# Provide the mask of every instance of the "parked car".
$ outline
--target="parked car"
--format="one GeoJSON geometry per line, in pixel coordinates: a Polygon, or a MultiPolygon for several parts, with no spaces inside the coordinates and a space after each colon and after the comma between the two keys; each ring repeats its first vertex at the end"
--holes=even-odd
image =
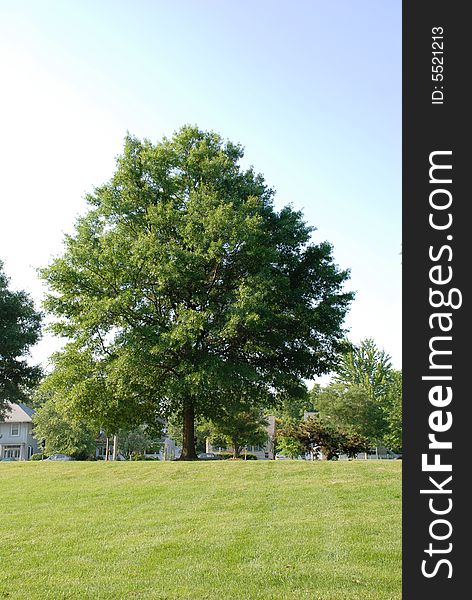
{"type": "Polygon", "coordinates": [[[290,460],[290,458],[280,453],[277,453],[275,457],[275,460],[290,460]]]}
{"type": "Polygon", "coordinates": [[[221,458],[220,457],[213,453],[201,453],[197,455],[200,460],[218,460],[221,458]]]}
{"type": "Polygon", "coordinates": [[[51,461],[71,461],[76,460],[72,457],[64,454],[53,454],[46,459],[44,460],[51,461]]]}

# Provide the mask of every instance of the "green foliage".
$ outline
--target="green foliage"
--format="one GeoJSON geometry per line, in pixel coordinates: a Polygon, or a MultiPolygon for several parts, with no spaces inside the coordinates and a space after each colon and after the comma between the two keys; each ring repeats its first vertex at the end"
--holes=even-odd
{"type": "Polygon", "coordinates": [[[342,357],[334,377],[335,383],[323,389],[319,388],[311,394],[317,409],[324,418],[329,418],[342,427],[352,430],[369,439],[372,446],[382,444],[393,450],[401,451],[402,443],[402,374],[391,367],[390,356],[383,350],[379,350],[372,339],[366,339],[342,357]]]}
{"type": "Polygon", "coordinates": [[[316,415],[301,423],[297,431],[298,438],[302,443],[306,452],[316,452],[321,451],[327,460],[331,460],[338,457],[341,450],[341,446],[343,439],[341,432],[334,424],[322,421],[318,415],[316,415]]]}
{"type": "Polygon", "coordinates": [[[384,443],[386,447],[398,453],[402,452],[402,371],[393,371],[392,376],[391,383],[384,399],[383,407],[387,429],[384,438],[384,443]]]}
{"type": "Polygon", "coordinates": [[[39,461],[48,456],[41,453],[33,453],[30,458],[29,460],[34,461],[39,461]]]}
{"type": "Polygon", "coordinates": [[[314,391],[321,387],[316,383],[309,393],[305,383],[294,388],[288,393],[279,394],[277,405],[273,413],[283,424],[296,423],[300,421],[306,411],[313,411],[314,407],[314,391]]]}
{"type": "Polygon", "coordinates": [[[365,387],[355,384],[348,386],[341,384],[333,384],[319,390],[314,399],[316,408],[323,420],[331,422],[338,427],[348,430],[352,430],[369,439],[372,446],[376,445],[382,438],[386,428],[384,411],[381,404],[378,400],[374,400],[365,387]]]}
{"type": "Polygon", "coordinates": [[[281,432],[281,439],[285,440],[286,445],[291,439],[292,449],[292,454],[286,454],[293,457],[303,453],[316,453],[321,452],[327,460],[337,459],[340,454],[346,454],[350,457],[354,457],[357,453],[369,450],[369,442],[366,438],[351,430],[344,430],[333,422],[328,420],[323,420],[318,414],[302,422],[297,426],[290,426],[281,432]],[[297,447],[300,451],[293,453],[297,447]]]}
{"type": "Polygon", "coordinates": [[[242,448],[247,445],[262,445],[267,442],[267,422],[261,415],[257,408],[255,409],[248,407],[244,410],[235,412],[229,412],[224,417],[220,417],[217,421],[213,421],[210,426],[209,437],[214,443],[221,439],[225,444],[232,445],[234,458],[239,458],[242,448]]]}
{"type": "Polygon", "coordinates": [[[56,453],[64,453],[78,459],[83,459],[94,453],[95,447],[95,436],[93,432],[85,422],[74,419],[68,414],[64,405],[55,397],[50,397],[42,406],[36,410],[33,419],[35,430],[35,435],[37,439],[46,439],[45,454],[50,455],[56,453]]]}
{"type": "Polygon", "coordinates": [[[137,452],[133,452],[130,456],[130,460],[133,461],[159,461],[159,457],[147,457],[143,454],[137,452]]]}
{"type": "Polygon", "coordinates": [[[41,272],[51,291],[44,306],[57,318],[52,330],[72,340],[60,361],[87,364],[92,374],[82,373],[82,381],[76,380],[69,396],[74,399],[78,414],[90,417],[98,414],[115,423],[121,423],[125,415],[153,420],[157,416],[185,416],[184,454],[193,455],[193,416],[218,420],[244,394],[255,404],[267,404],[316,375],[329,372],[344,344],[343,321],[353,295],[342,291],[349,272],[339,270],[333,261],[330,243],[310,244],[311,227],[305,224],[300,213],[287,206],[278,212],[273,207],[273,192],[253,169],[244,170],[238,165],[244,150],[214,133],[187,126],[157,145],[128,136],[112,179],[87,196],[90,210],[78,220],[74,234],[66,238],[64,254],[41,272]]]}
{"type": "Polygon", "coordinates": [[[43,381],[33,399],[34,405],[40,405],[50,398],[55,398],[56,404],[70,419],[78,422],[83,420],[94,431],[103,431],[110,436],[121,430],[129,431],[146,423],[149,434],[152,430],[157,436],[162,428],[161,422],[152,418],[142,402],[128,402],[125,390],[116,388],[112,382],[104,362],[96,358],[91,349],[78,349],[77,343],[69,343],[62,352],[55,353],[50,359],[55,368],[43,381]]]}
{"type": "MultiPolygon", "coordinates": [[[[168,437],[175,441],[177,446],[182,447],[183,438],[182,433],[182,421],[178,416],[174,414],[169,417],[167,421],[166,428],[166,432],[168,437]]],[[[196,430],[197,436],[199,429],[198,424],[197,425],[196,430]]]]}
{"type": "Polygon", "coordinates": [[[354,346],[351,351],[345,354],[337,367],[334,377],[334,382],[349,386],[360,386],[365,388],[373,402],[380,402],[386,394],[390,383],[393,370],[391,363],[391,357],[383,350],[378,349],[373,339],[367,338],[360,342],[359,346],[354,346]]]}
{"type": "Polygon", "coordinates": [[[35,309],[31,298],[23,291],[13,291],[8,288],[9,280],[3,271],[3,264],[0,260],[0,418],[7,402],[24,401],[38,382],[42,373],[39,367],[28,365],[25,359],[28,355],[30,348],[40,339],[41,315],[35,309]]]}
{"type": "Polygon", "coordinates": [[[341,454],[346,454],[350,458],[355,458],[357,454],[364,452],[368,452],[370,448],[370,444],[369,440],[361,435],[354,431],[341,431],[341,438],[339,450],[341,454]]]}
{"type": "Polygon", "coordinates": [[[285,434],[285,435],[277,435],[277,450],[281,452],[283,455],[293,459],[305,453],[305,449],[304,445],[300,440],[293,436],[285,434]]]}
{"type": "Polygon", "coordinates": [[[233,453],[231,452],[217,452],[216,455],[221,458],[225,460],[232,459],[233,457],[233,453]]]}
{"type": "Polygon", "coordinates": [[[309,393],[305,385],[301,386],[297,389],[292,390],[292,393],[282,395],[277,406],[275,411],[276,419],[276,429],[275,450],[290,458],[295,458],[305,452],[304,446],[297,437],[292,434],[302,420],[305,412],[311,412],[314,410],[316,393],[320,388],[319,384],[315,384],[309,393]]]}
{"type": "Polygon", "coordinates": [[[131,431],[120,430],[118,433],[118,444],[121,452],[126,456],[143,454],[146,452],[158,452],[160,448],[160,441],[162,433],[150,430],[146,425],[143,425],[131,431]]]}

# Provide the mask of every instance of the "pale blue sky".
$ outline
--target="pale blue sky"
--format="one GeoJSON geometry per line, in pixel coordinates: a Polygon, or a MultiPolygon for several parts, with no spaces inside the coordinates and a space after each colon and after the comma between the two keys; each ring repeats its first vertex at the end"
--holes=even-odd
{"type": "MultiPolygon", "coordinates": [[[[75,216],[84,210],[83,194],[110,177],[126,131],[155,141],[187,123],[214,130],[246,147],[246,162],[264,174],[269,184],[277,190],[277,206],[289,203],[303,210],[307,221],[318,228],[314,239],[333,242],[336,261],[353,272],[348,288],[358,292],[347,322],[353,342],[370,335],[393,356],[395,366],[401,367],[401,6],[400,0],[262,1],[219,2],[215,0],[95,1],[0,1],[0,107],[2,138],[0,153],[1,188],[0,253],[14,286],[28,289],[39,303],[42,291],[34,270],[60,252],[63,233],[72,230],[75,216]]],[[[47,337],[35,351],[34,358],[45,361],[55,343],[47,337]]]]}

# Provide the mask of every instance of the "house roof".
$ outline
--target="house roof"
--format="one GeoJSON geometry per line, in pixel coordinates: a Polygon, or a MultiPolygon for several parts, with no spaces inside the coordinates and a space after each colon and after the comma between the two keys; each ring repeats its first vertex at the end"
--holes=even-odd
{"type": "Polygon", "coordinates": [[[5,415],[3,421],[11,423],[17,422],[22,423],[28,422],[32,422],[32,418],[31,418],[35,411],[29,407],[22,403],[13,404],[15,403],[6,402],[6,408],[5,415]]]}

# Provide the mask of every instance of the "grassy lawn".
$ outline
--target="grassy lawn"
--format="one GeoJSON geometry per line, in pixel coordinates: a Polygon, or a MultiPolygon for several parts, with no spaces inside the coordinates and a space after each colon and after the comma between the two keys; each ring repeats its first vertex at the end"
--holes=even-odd
{"type": "Polygon", "coordinates": [[[112,463],[0,463],[0,598],[34,600],[70,598],[78,599],[281,600],[401,600],[401,461],[331,462],[264,461],[191,463],[164,462],[112,463]]]}

